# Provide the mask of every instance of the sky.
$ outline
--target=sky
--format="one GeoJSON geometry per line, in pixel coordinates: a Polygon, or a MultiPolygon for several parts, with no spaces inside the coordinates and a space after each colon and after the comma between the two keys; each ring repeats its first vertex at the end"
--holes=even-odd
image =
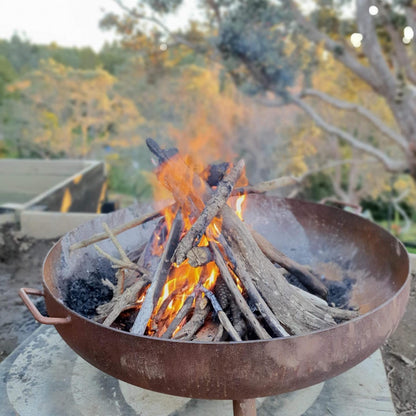
{"type": "MultiPolygon", "coordinates": [[[[0,0],[0,39],[8,39],[15,33],[29,39],[32,43],[47,44],[54,42],[61,46],[75,46],[79,47],[90,46],[97,52],[106,41],[111,41],[117,38],[114,33],[101,30],[98,25],[100,20],[106,12],[112,11],[116,12],[120,10],[113,0],[0,0]]],[[[170,28],[181,26],[188,20],[192,7],[184,6],[179,17],[169,20],[170,28]]],[[[134,4],[133,0],[127,0],[126,4],[134,4]]],[[[195,13],[195,9],[191,14],[195,13]]]]}

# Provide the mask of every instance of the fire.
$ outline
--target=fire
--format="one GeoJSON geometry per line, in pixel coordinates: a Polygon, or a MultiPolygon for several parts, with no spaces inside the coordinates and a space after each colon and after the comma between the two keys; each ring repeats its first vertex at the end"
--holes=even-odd
{"type": "MultiPolygon", "coordinates": [[[[217,279],[220,274],[219,269],[213,261],[199,267],[192,267],[186,259],[182,264],[173,264],[163,288],[152,316],[147,325],[147,334],[160,336],[164,333],[178,313],[189,296],[202,295],[202,286],[209,290],[214,290],[217,279]]],[[[158,181],[167,188],[175,192],[174,197],[181,204],[184,227],[182,236],[186,234],[196,220],[204,206],[203,198],[210,193],[204,180],[189,177],[189,168],[182,158],[170,157],[169,163],[163,164],[157,170],[158,181]],[[175,184],[171,188],[170,183],[175,184]]],[[[176,204],[164,211],[165,221],[154,240],[151,253],[159,257],[163,252],[166,241],[178,208],[176,204]]],[[[221,219],[215,218],[208,227],[198,246],[203,247],[209,246],[210,241],[220,244],[218,240],[221,233],[221,219]]],[[[236,206],[237,215],[241,218],[245,195],[237,199],[236,206]]],[[[242,293],[243,288],[237,276],[233,274],[239,288],[242,293]]],[[[180,330],[186,320],[184,318],[174,333],[180,330]]]]}
{"type": "Polygon", "coordinates": [[[245,201],[246,197],[246,195],[243,195],[239,197],[236,202],[236,210],[235,208],[236,213],[240,219],[241,220],[243,220],[242,213],[243,209],[243,205],[245,201]]]}

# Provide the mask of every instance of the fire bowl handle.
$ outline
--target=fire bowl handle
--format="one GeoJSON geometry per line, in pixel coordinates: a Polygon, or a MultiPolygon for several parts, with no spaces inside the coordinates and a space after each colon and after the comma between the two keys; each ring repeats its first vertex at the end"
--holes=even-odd
{"type": "Polygon", "coordinates": [[[60,325],[69,323],[72,317],[68,316],[65,318],[59,318],[47,317],[43,316],[35,305],[31,300],[28,295],[40,296],[44,296],[43,292],[39,290],[30,288],[21,288],[19,291],[19,295],[35,319],[37,321],[42,324],[51,325],[60,325]]]}

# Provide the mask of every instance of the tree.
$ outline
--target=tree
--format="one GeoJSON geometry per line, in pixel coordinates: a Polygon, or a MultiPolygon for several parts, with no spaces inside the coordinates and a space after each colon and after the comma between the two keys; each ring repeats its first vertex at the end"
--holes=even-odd
{"type": "Polygon", "coordinates": [[[259,96],[269,105],[295,104],[314,120],[317,126],[328,133],[329,139],[337,138],[377,160],[390,172],[407,173],[416,181],[416,119],[415,114],[416,72],[414,68],[414,43],[408,38],[401,40],[405,25],[416,28],[415,12],[410,1],[398,0],[388,3],[370,0],[344,1],[316,1],[313,7],[301,7],[301,3],[293,0],[282,2],[263,0],[206,0],[202,2],[210,29],[204,33],[204,37],[193,42],[183,33],[170,31],[164,20],[164,16],[173,10],[165,5],[170,4],[174,8],[181,2],[140,2],[137,8],[127,8],[121,0],[116,0],[124,12],[124,17],[111,16],[120,29],[122,22],[128,22],[129,32],[125,32],[126,38],[135,35],[145,22],[153,24],[164,34],[168,43],[185,45],[197,51],[220,59],[237,84],[247,93],[259,96]],[[354,95],[348,101],[321,91],[311,78],[314,69],[319,71],[319,63],[324,57],[316,57],[315,50],[321,48],[346,70],[366,85],[370,96],[374,97],[388,109],[390,116],[385,119],[375,110],[371,110],[354,95]],[[372,141],[367,134],[359,136],[350,125],[336,125],[312,103],[312,99],[345,112],[353,113],[355,119],[360,119],[374,130],[372,141]],[[355,7],[355,19],[342,18],[339,10],[347,5],[355,7]],[[350,36],[356,31],[355,48],[350,44],[350,36]],[[378,14],[369,13],[370,6],[377,6],[378,14]],[[152,7],[151,14],[143,4],[152,7]]]}
{"type": "Polygon", "coordinates": [[[5,140],[9,144],[10,152],[19,157],[36,155],[43,157],[59,156],[76,157],[88,157],[108,146],[115,148],[128,147],[139,144],[141,140],[135,131],[142,119],[133,102],[118,95],[114,90],[115,78],[102,69],[92,70],[82,70],[69,68],[50,59],[42,62],[39,69],[32,71],[8,86],[8,91],[12,96],[4,107],[8,114],[3,133],[5,140]]]}

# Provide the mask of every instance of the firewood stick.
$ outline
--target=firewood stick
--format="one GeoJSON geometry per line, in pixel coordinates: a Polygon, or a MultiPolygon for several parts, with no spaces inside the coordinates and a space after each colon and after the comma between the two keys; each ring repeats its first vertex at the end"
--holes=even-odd
{"type": "Polygon", "coordinates": [[[328,290],[322,281],[310,271],[307,267],[296,262],[274,247],[268,240],[255,230],[251,229],[251,233],[257,244],[264,254],[273,262],[278,264],[296,276],[303,285],[314,294],[316,294],[325,299],[328,294],[328,290]]]}
{"type": "Polygon", "coordinates": [[[195,298],[195,293],[193,293],[187,297],[183,305],[164,333],[161,336],[162,339],[170,339],[172,336],[174,332],[182,321],[184,319],[191,309],[195,298]]]}
{"type": "Polygon", "coordinates": [[[141,308],[131,329],[130,332],[137,335],[142,335],[144,334],[149,320],[163,288],[171,266],[171,258],[178,242],[183,228],[183,224],[181,210],[179,210],[174,219],[166,244],[165,248],[161,257],[157,268],[153,277],[152,282],[147,292],[141,308]]]}
{"type": "Polygon", "coordinates": [[[219,250],[214,243],[210,242],[210,247],[213,253],[214,259],[216,264],[220,271],[221,275],[234,299],[241,311],[243,315],[252,327],[257,335],[261,339],[271,339],[271,336],[267,332],[260,324],[251,310],[243,296],[237,287],[235,282],[231,275],[225,262],[219,250]]]}
{"type": "Polygon", "coordinates": [[[204,246],[204,247],[197,246],[190,249],[187,253],[187,258],[190,265],[195,268],[198,267],[205,265],[212,261],[213,261],[213,259],[211,251],[208,247],[204,246]]]}
{"type": "Polygon", "coordinates": [[[175,251],[173,261],[180,265],[185,260],[189,251],[192,247],[197,246],[205,232],[206,229],[211,222],[218,213],[221,208],[225,205],[230,195],[236,181],[240,177],[245,166],[244,161],[240,160],[231,170],[229,174],[219,183],[215,191],[209,199],[198,218],[186,234],[179,243],[175,251]]]}
{"type": "Polygon", "coordinates": [[[190,340],[197,333],[204,323],[207,317],[211,310],[208,304],[208,298],[204,297],[200,294],[197,298],[193,315],[187,323],[174,335],[173,339],[190,340]]]}
{"type": "MultiPolygon", "coordinates": [[[[132,228],[136,227],[154,219],[162,215],[162,212],[165,208],[161,210],[155,211],[151,213],[146,214],[139,218],[134,219],[111,230],[114,235],[117,235],[132,228]]],[[[105,232],[96,234],[89,238],[73,244],[70,247],[70,251],[72,251],[89,246],[90,245],[109,238],[108,234],[105,232]]]]}
{"type": "Polygon", "coordinates": [[[293,185],[299,184],[299,182],[296,178],[289,176],[283,176],[271,180],[259,183],[255,185],[248,185],[243,187],[239,187],[234,189],[231,194],[233,196],[256,193],[257,194],[265,193],[274,190],[288,186],[293,185]]]}
{"type": "Polygon", "coordinates": [[[105,318],[103,325],[110,326],[115,321],[122,311],[132,305],[137,301],[138,295],[140,292],[150,281],[145,278],[141,277],[131,286],[125,289],[121,295],[113,297],[110,302],[104,304],[97,307],[97,320],[102,320],[100,319],[105,318]]]}
{"type": "Polygon", "coordinates": [[[222,310],[221,306],[213,293],[207,289],[201,288],[210,301],[213,307],[213,308],[217,315],[220,322],[224,328],[230,336],[233,341],[242,341],[242,340],[238,333],[223,310],[222,310]]]}

